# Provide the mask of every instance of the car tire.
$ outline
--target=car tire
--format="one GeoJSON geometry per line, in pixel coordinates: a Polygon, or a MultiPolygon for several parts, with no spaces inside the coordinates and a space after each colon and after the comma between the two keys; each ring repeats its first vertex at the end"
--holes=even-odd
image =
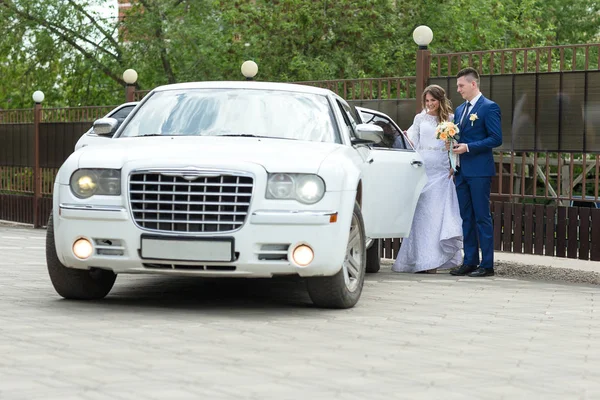
{"type": "Polygon", "coordinates": [[[366,267],[366,239],[363,220],[360,207],[355,203],[350,229],[350,233],[346,250],[346,255],[342,267],[339,272],[332,276],[320,277],[312,277],[307,279],[307,287],[310,298],[317,307],[327,308],[344,309],[353,307],[360,298],[364,282],[366,267]]]}
{"type": "Polygon", "coordinates": [[[82,270],[65,267],[60,261],[56,252],[54,231],[53,224],[53,217],[51,214],[47,225],[46,242],[46,256],[47,266],[51,282],[54,288],[59,295],[66,299],[89,300],[102,299],[109,293],[113,286],[117,276],[111,271],[98,269],[86,270],[82,270]]]}
{"type": "Polygon", "coordinates": [[[372,245],[367,249],[366,256],[366,273],[376,273],[380,270],[381,256],[381,241],[378,239],[374,239],[372,245]]]}

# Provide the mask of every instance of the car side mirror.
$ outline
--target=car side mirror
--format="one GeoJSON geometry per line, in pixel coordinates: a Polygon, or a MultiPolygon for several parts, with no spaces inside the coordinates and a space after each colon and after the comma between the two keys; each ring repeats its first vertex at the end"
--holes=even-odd
{"type": "Polygon", "coordinates": [[[108,118],[102,118],[94,121],[93,126],[93,133],[99,136],[106,137],[112,137],[116,131],[118,126],[118,121],[114,118],[106,117],[108,118]]]}
{"type": "Polygon", "coordinates": [[[356,128],[356,133],[359,140],[355,142],[365,143],[378,144],[383,142],[384,132],[381,126],[370,124],[358,124],[356,128]]]}

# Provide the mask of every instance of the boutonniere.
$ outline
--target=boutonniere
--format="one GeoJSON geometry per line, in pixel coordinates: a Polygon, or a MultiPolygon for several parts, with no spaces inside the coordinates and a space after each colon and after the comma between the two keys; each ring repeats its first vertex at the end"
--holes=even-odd
{"type": "Polygon", "coordinates": [[[471,126],[473,126],[474,122],[478,119],[478,117],[476,113],[473,113],[472,115],[471,113],[469,118],[471,122],[471,126]]]}

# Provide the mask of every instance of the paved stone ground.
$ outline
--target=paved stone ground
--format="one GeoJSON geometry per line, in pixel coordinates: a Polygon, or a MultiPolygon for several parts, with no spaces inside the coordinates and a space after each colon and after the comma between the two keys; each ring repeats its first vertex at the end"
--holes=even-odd
{"type": "Polygon", "coordinates": [[[45,268],[43,230],[0,227],[0,399],[12,399],[285,399],[600,399],[600,288],[595,286],[508,279],[498,276],[492,279],[455,278],[447,274],[427,275],[393,274],[386,265],[382,272],[368,277],[359,306],[347,311],[313,309],[300,280],[209,280],[120,275],[110,296],[99,302],[73,302],[60,299],[51,286],[45,268]]]}

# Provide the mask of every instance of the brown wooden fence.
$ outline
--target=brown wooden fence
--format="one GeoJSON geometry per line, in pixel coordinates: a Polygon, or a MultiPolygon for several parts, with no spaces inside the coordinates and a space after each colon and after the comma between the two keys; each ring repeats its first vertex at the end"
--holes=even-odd
{"type": "Polygon", "coordinates": [[[0,219],[31,224],[35,226],[44,226],[51,211],[53,185],[58,169],[72,152],[78,139],[90,128],[93,121],[107,114],[114,106],[58,108],[42,108],[40,114],[39,133],[39,193],[36,194],[35,177],[35,168],[36,162],[34,149],[35,139],[34,109],[10,110],[0,111],[0,182],[0,219]]]}
{"type": "MultiPolygon", "coordinates": [[[[515,137],[513,130],[514,110],[519,97],[514,94],[522,82],[536,81],[530,92],[536,95],[532,111],[547,102],[537,95],[540,91],[538,74],[558,74],[558,90],[572,90],[575,97],[581,95],[571,83],[579,80],[577,73],[567,77],[567,71],[585,71],[582,102],[587,106],[596,98],[599,86],[591,71],[600,69],[600,44],[519,49],[508,49],[431,55],[428,69],[433,77],[429,82],[444,83],[452,96],[454,74],[462,67],[473,66],[483,74],[484,91],[492,92],[492,88],[508,87],[510,103],[503,104],[504,128],[504,146],[494,153],[498,175],[493,181],[491,211],[493,215],[495,250],[600,261],[600,209],[589,207],[570,207],[573,201],[584,200],[581,204],[592,205],[599,203],[600,151],[591,145],[596,142],[596,131],[585,117],[577,129],[560,121],[549,127],[532,124],[534,131],[571,129],[567,148],[561,147],[562,139],[558,138],[556,150],[537,146],[536,132],[531,134],[533,146],[527,147],[527,135],[515,137]]],[[[78,138],[90,127],[93,120],[106,114],[113,106],[106,107],[50,108],[41,110],[39,130],[40,149],[38,162],[41,182],[38,203],[39,221],[33,221],[34,194],[34,109],[0,111],[0,183],[0,219],[44,225],[51,210],[53,182],[58,168],[71,152],[78,138]]],[[[417,77],[399,77],[297,82],[330,89],[354,104],[381,110],[391,116],[405,129],[412,123],[417,94],[417,77]]],[[[386,239],[382,244],[384,257],[395,257],[401,243],[401,239],[386,239]]],[[[144,97],[149,91],[140,90],[133,93],[136,101],[144,97]]],[[[560,101],[555,115],[569,109],[560,101]]],[[[594,116],[592,110],[584,107],[582,115],[594,116]]]]}
{"type": "MultiPolygon", "coordinates": [[[[491,208],[494,230],[494,250],[522,254],[531,254],[585,260],[600,261],[600,209],[584,207],[561,207],[505,202],[492,202],[491,208]]],[[[382,242],[382,257],[393,259],[397,257],[401,244],[401,239],[387,239],[382,242]]]]}
{"type": "Polygon", "coordinates": [[[527,48],[518,48],[463,52],[431,54],[430,74],[434,77],[455,76],[459,70],[468,66],[475,68],[483,75],[495,75],[552,72],[600,70],[600,43],[584,44],[527,48]]]}
{"type": "MultiPolygon", "coordinates": [[[[347,100],[380,100],[413,99],[416,97],[416,78],[412,76],[404,77],[372,78],[350,79],[344,79],[313,81],[309,81],[291,82],[293,83],[329,89],[343,98],[347,100]]],[[[135,90],[133,97],[134,101],[139,101],[151,91],[147,90],[135,90]]]]}

